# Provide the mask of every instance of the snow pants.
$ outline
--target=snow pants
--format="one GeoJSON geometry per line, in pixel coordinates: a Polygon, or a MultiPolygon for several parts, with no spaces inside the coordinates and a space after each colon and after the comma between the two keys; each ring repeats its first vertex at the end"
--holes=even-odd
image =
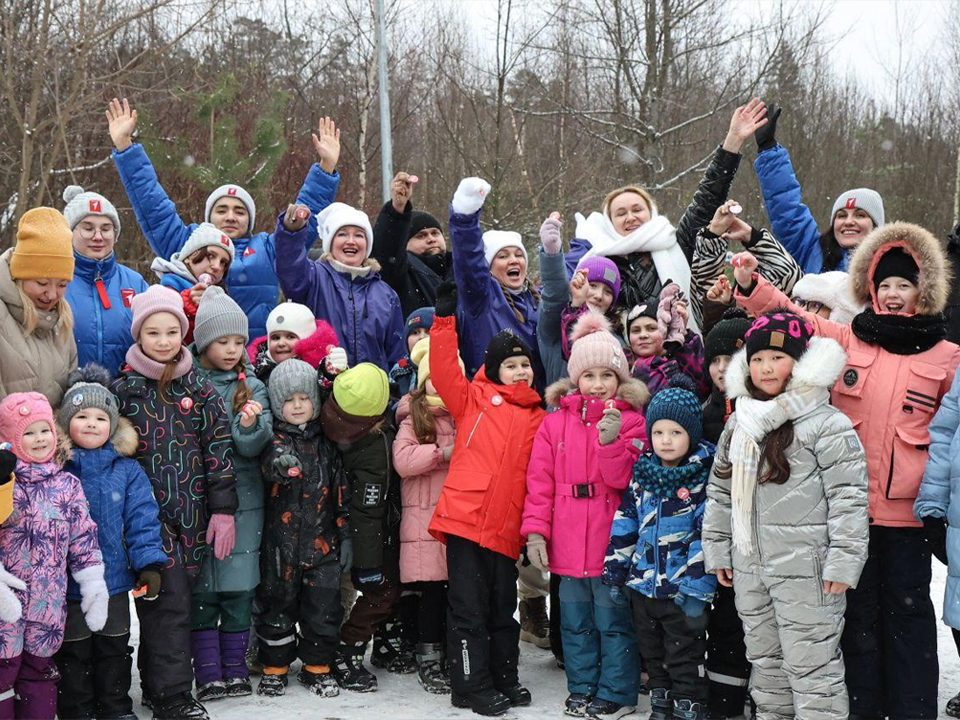
{"type": "Polygon", "coordinates": [[[752,665],[751,694],[757,706],[757,720],[846,720],[848,716],[848,699],[840,643],[846,599],[843,595],[825,594],[820,578],[784,577],[734,568],[734,586],[737,609],[743,621],[747,658],[752,665]]]}
{"type": "Polygon", "coordinates": [[[57,684],[60,678],[53,657],[40,657],[23,651],[19,656],[7,659],[0,659],[0,720],[53,720],[56,714],[57,684]]]}
{"type": "Polygon", "coordinates": [[[743,624],[737,612],[734,589],[718,585],[711,611],[707,631],[707,660],[706,667],[709,684],[709,709],[716,715],[726,717],[738,716],[743,713],[747,697],[751,667],[746,658],[743,624]]]}
{"type": "Polygon", "coordinates": [[[639,687],[639,656],[629,600],[617,604],[612,600],[609,587],[602,584],[599,577],[576,577],[564,576],[560,586],[561,620],[568,691],[597,697],[624,705],[636,706],[639,687]]]}
{"type": "Polygon", "coordinates": [[[640,654],[645,662],[649,678],[647,684],[650,689],[664,688],[670,691],[670,696],[675,699],[685,699],[705,704],[707,700],[707,685],[704,673],[706,646],[705,631],[710,611],[697,618],[688,617],[672,599],[649,598],[632,590],[625,589],[631,600],[634,623],[640,654]]]}
{"type": "Polygon", "coordinates": [[[931,570],[931,552],[923,528],[899,528],[870,525],[868,557],[857,587],[847,593],[846,627],[842,646],[846,669],[846,680],[850,695],[850,713],[868,718],[886,716],[896,720],[904,718],[931,719],[938,717],[937,699],[939,672],[937,642],[936,614],[930,596],[931,570]]]}

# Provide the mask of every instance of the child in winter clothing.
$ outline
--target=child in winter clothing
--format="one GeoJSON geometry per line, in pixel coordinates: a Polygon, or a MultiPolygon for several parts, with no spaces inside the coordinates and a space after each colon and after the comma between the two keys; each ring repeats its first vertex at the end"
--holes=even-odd
{"type": "Polygon", "coordinates": [[[931,568],[930,544],[913,510],[928,453],[930,421],[947,391],[960,361],[960,347],[943,339],[947,330],[942,312],[949,292],[947,263],[939,241],[925,229],[906,223],[891,223],[876,231],[859,245],[850,263],[850,280],[856,300],[870,307],[845,326],[800,309],[753,272],[756,261],[747,253],[735,256],[736,300],[749,312],[759,313],[785,306],[813,325],[819,334],[837,340],[848,352],[847,363],[833,389],[832,402],[851,419],[866,449],[870,500],[870,552],[858,588],[849,595],[842,643],[852,715],[934,718],[937,713],[937,646],[935,613],[930,596],[931,568]]]}
{"type": "Polygon", "coordinates": [[[79,589],[74,581],[68,583],[67,620],[64,641],[55,658],[61,677],[58,687],[57,714],[63,718],[122,717],[133,713],[130,696],[131,670],[129,591],[134,588],[147,599],[155,598],[159,591],[160,571],[167,559],[162,547],[158,507],[149,480],[138,462],[132,458],[139,439],[128,420],[119,418],[117,400],[108,388],[111,378],[107,370],[91,363],[74,373],[58,415],[61,431],[66,431],[72,443],[71,456],[65,468],[80,480],[94,521],[105,563],[105,580],[110,594],[106,624],[95,633],[84,623],[79,589]]]}
{"type": "Polygon", "coordinates": [[[297,357],[316,367],[327,354],[328,348],[339,346],[336,333],[326,321],[316,319],[310,309],[298,303],[287,301],[276,306],[266,319],[267,335],[256,338],[248,345],[247,352],[257,378],[264,384],[268,383],[271,372],[279,362],[292,357],[297,357]]]}
{"type": "Polygon", "coordinates": [[[119,401],[119,414],[131,421],[140,438],[135,456],[150,479],[160,509],[161,535],[167,561],[161,572],[162,583],[158,596],[152,600],[138,599],[136,604],[140,625],[140,647],[138,659],[146,701],[153,704],[155,718],[206,718],[206,711],[190,694],[193,678],[189,658],[191,585],[210,552],[220,561],[232,551],[235,538],[234,513],[238,507],[230,429],[223,400],[213,385],[194,369],[192,356],[183,343],[188,324],[180,294],[162,286],[153,286],[133,299],[132,335],[137,341],[126,353],[127,363],[111,386],[119,401]]]}
{"type": "Polygon", "coordinates": [[[428,528],[448,473],[456,435],[455,422],[430,378],[430,339],[425,337],[415,345],[412,354],[417,360],[417,388],[401,399],[397,411],[399,427],[393,448],[394,463],[401,480],[402,510],[400,532],[400,578],[405,588],[415,588],[419,592],[417,661],[419,682],[428,693],[449,694],[450,682],[446,667],[447,562],[444,545],[430,535],[428,528]]]}
{"type": "Polygon", "coordinates": [[[0,562],[10,576],[22,581],[19,587],[7,579],[5,583],[15,588],[22,607],[22,616],[0,621],[0,718],[53,719],[56,713],[56,684],[59,678],[53,656],[62,644],[67,616],[67,569],[79,586],[83,621],[94,632],[102,630],[108,615],[108,592],[96,526],[91,518],[80,481],[62,467],[64,452],[58,453],[58,437],[51,408],[45,397],[37,392],[11,393],[0,404],[0,440],[10,442],[17,459],[12,514],[0,527],[0,562]]]}
{"type": "Polygon", "coordinates": [[[371,362],[387,371],[404,355],[403,336],[403,319],[397,294],[379,275],[379,263],[369,257],[373,236],[369,218],[362,212],[342,203],[333,203],[316,216],[323,249],[320,261],[309,260],[305,239],[314,232],[308,222],[311,213],[304,205],[291,205],[277,221],[277,271],[284,294],[291,300],[305,304],[319,318],[327,320],[334,329],[347,353],[349,363],[371,362]]]}
{"type": "Polygon", "coordinates": [[[526,485],[526,472],[534,437],[545,414],[534,388],[532,351],[514,332],[504,331],[494,337],[488,345],[484,364],[470,384],[457,363],[456,286],[447,282],[438,289],[436,316],[431,332],[431,378],[459,428],[451,465],[430,526],[430,534],[446,544],[449,581],[447,643],[453,706],[470,708],[480,714],[500,714],[512,706],[530,704],[530,692],[520,685],[518,675],[519,627],[513,616],[517,600],[517,562],[521,547],[520,524],[526,485]]]}
{"type": "Polygon", "coordinates": [[[714,325],[706,337],[704,345],[704,361],[711,383],[711,391],[709,397],[703,406],[703,420],[704,438],[711,443],[717,443],[725,425],[734,408],[734,399],[726,397],[725,374],[732,357],[744,345],[744,337],[752,322],[743,310],[733,307],[724,312],[722,320],[714,325]]]}
{"type": "Polygon", "coordinates": [[[632,476],[614,518],[602,577],[613,603],[621,606],[627,602],[623,588],[628,589],[638,643],[648,671],[653,720],[700,720],[705,712],[707,689],[699,668],[704,664],[706,645],[704,634],[709,607],[716,587],[716,578],[705,572],[701,547],[701,532],[707,482],[715,446],[702,440],[702,419],[699,399],[687,389],[669,386],[655,395],[646,409],[646,430],[651,449],[642,454],[633,467],[632,476]]]}
{"type": "Polygon", "coordinates": [[[608,258],[597,256],[591,256],[580,261],[570,283],[570,299],[561,316],[561,326],[564,358],[569,359],[572,342],[571,335],[575,322],[586,312],[590,311],[607,316],[614,330],[619,326],[620,318],[615,308],[620,292],[621,280],[619,270],[614,262],[608,258]]]}
{"type": "Polygon", "coordinates": [[[727,394],[737,399],[737,406],[722,436],[708,490],[708,505],[702,534],[706,566],[727,588],[732,585],[745,632],[748,659],[753,665],[751,689],[759,717],[848,718],[848,701],[840,639],[847,589],[856,586],[868,554],[867,487],[865,455],[849,418],[829,404],[831,387],[847,362],[844,351],[833,339],[811,336],[814,326],[793,313],[777,311],[757,318],[746,335],[746,346],[735,355],[726,374],[727,394]]]}
{"type": "Polygon", "coordinates": [[[393,395],[397,398],[401,398],[409,393],[419,386],[417,377],[418,363],[413,357],[413,349],[421,339],[427,338],[434,319],[434,309],[430,307],[424,307],[416,310],[407,317],[404,327],[407,354],[396,363],[390,371],[389,376],[393,395]]]}
{"type": "Polygon", "coordinates": [[[548,387],[546,401],[560,409],[546,417],[536,435],[527,472],[527,488],[521,532],[527,539],[527,552],[534,566],[560,576],[561,627],[569,696],[565,703],[567,714],[604,716],[636,706],[639,680],[638,653],[628,604],[613,605],[609,591],[601,586],[600,577],[613,518],[635,462],[647,440],[641,408],[650,397],[642,383],[631,378],[619,339],[610,332],[610,323],[600,313],[583,313],[572,330],[572,350],[568,364],[570,377],[548,387]]]}
{"type": "Polygon", "coordinates": [[[352,543],[348,521],[349,495],[341,459],[333,443],[323,435],[319,418],[321,407],[315,369],[303,361],[292,357],[279,363],[270,378],[269,393],[274,420],[274,440],[262,457],[264,478],[268,486],[261,559],[261,582],[257,590],[259,657],[264,666],[257,693],[268,696],[284,695],[290,663],[299,657],[304,664],[297,681],[321,697],[335,697],[340,691],[330,669],[337,648],[343,611],[340,600],[340,572],[348,572],[352,563],[352,543]]]}
{"type": "Polygon", "coordinates": [[[259,556],[264,514],[264,485],[259,459],[261,453],[274,436],[267,388],[257,378],[247,375],[250,370],[244,350],[248,337],[248,319],[239,306],[217,286],[204,291],[196,316],[195,343],[191,348],[198,374],[213,385],[223,400],[231,430],[238,505],[234,517],[236,542],[230,554],[222,559],[210,558],[204,563],[192,589],[191,643],[198,700],[202,701],[249,695],[252,691],[245,659],[249,638],[254,591],[259,583],[259,556]]]}
{"type": "MultiPolygon", "coordinates": [[[[12,514],[13,509],[14,471],[17,463],[16,456],[10,451],[11,443],[1,443],[0,448],[0,525],[12,514]]],[[[9,623],[16,622],[22,614],[22,607],[13,590],[24,590],[26,586],[20,579],[10,575],[0,562],[0,621],[9,623]]]]}
{"type": "Polygon", "coordinates": [[[866,305],[853,297],[853,290],[848,273],[839,271],[830,271],[817,274],[806,274],[796,282],[791,293],[792,301],[807,311],[841,324],[850,324],[855,316],[866,310],[866,305]]]}

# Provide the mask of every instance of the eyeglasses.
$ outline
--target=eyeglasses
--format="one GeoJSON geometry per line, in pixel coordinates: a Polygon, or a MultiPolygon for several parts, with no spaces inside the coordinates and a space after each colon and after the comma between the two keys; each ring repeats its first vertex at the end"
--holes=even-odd
{"type": "Polygon", "coordinates": [[[794,297],[793,302],[798,305],[803,309],[813,314],[817,314],[824,306],[823,302],[810,300],[810,301],[794,297]]]}
{"type": "Polygon", "coordinates": [[[77,231],[80,237],[85,240],[91,240],[98,235],[105,240],[109,240],[113,239],[115,235],[115,229],[111,224],[109,227],[101,229],[102,228],[90,228],[80,227],[77,231]]]}

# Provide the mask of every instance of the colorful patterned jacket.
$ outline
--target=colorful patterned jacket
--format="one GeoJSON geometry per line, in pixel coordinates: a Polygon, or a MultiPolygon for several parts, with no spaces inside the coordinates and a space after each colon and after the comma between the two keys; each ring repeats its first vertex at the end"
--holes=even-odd
{"type": "Polygon", "coordinates": [[[662,356],[638,357],[633,366],[632,375],[646,384],[652,397],[659,390],[668,385],[671,377],[676,374],[686,375],[695,385],[697,394],[702,403],[710,395],[710,383],[705,368],[703,343],[699,335],[688,330],[683,346],[674,353],[662,356]]]}

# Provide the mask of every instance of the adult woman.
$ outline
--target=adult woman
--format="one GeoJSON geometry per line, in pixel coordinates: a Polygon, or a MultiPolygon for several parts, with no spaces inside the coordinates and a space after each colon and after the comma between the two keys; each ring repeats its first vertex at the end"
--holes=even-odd
{"type": "Polygon", "coordinates": [[[74,273],[74,258],[71,246],[72,236],[64,216],[53,208],[42,207],[29,210],[20,218],[15,246],[0,255],[0,400],[13,392],[36,391],[45,395],[53,406],[59,403],[66,388],[68,374],[77,367],[77,348],[73,333],[73,314],[64,296],[74,273]]]}
{"type": "Polygon", "coordinates": [[[63,213],[72,232],[72,241],[75,263],[74,279],[68,286],[66,298],[74,313],[76,324],[74,328],[79,364],[83,366],[92,362],[104,367],[113,378],[124,361],[124,355],[133,342],[130,332],[132,316],[130,302],[135,295],[146,290],[148,285],[139,273],[117,262],[114,247],[120,233],[120,221],[114,205],[105,197],[77,186],[68,186],[62,196],[66,204],[63,213]]]}

